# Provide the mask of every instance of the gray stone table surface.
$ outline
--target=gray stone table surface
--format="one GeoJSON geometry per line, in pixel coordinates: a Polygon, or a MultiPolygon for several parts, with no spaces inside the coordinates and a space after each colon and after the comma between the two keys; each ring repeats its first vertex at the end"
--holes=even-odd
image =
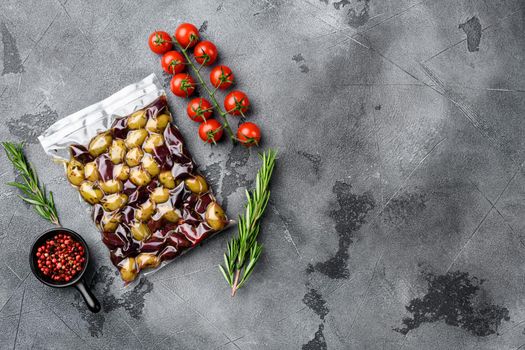
{"type": "MultiPolygon", "coordinates": [[[[51,227],[18,199],[16,191],[5,184],[16,176],[3,152],[0,158],[0,349],[506,349],[525,349],[525,169],[525,1],[515,0],[340,0],[159,1],[3,0],[0,4],[0,119],[0,140],[26,141],[28,156],[55,197],[63,225],[81,233],[91,246],[94,260],[88,279],[103,304],[103,312],[91,314],[74,290],[55,290],[42,285],[29,273],[28,247],[35,235],[51,227]],[[36,138],[50,124],[154,72],[168,89],[169,77],[163,75],[157,58],[146,46],[147,35],[158,28],[173,32],[180,22],[195,22],[204,37],[217,43],[221,62],[233,68],[239,87],[250,96],[254,109],[248,118],[262,126],[265,147],[278,147],[280,154],[272,186],[272,198],[260,235],[265,251],[249,283],[232,299],[217,266],[234,229],[227,230],[131,288],[123,289],[85,205],[65,179],[62,169],[45,155],[36,138]]],[[[211,149],[196,139],[197,126],[185,116],[185,101],[169,94],[169,103],[191,151],[231,216],[238,216],[244,204],[244,188],[251,186],[259,162],[256,149],[247,150],[225,142],[211,149]]]]}

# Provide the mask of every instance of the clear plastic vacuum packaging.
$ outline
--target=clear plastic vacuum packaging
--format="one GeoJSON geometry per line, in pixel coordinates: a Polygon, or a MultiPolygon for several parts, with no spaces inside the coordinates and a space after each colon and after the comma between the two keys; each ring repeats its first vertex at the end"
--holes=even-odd
{"type": "Polygon", "coordinates": [[[224,211],[214,196],[204,176],[200,174],[189,152],[177,127],[173,125],[165,93],[153,74],[135,84],[128,86],[108,98],[60,120],[47,129],[38,139],[46,153],[64,162],[68,181],[77,188],[81,198],[92,206],[92,216],[104,243],[109,248],[111,261],[119,270],[122,280],[127,283],[134,281],[142,271],[146,273],[154,271],[211,236],[227,227],[230,223],[224,211]]]}

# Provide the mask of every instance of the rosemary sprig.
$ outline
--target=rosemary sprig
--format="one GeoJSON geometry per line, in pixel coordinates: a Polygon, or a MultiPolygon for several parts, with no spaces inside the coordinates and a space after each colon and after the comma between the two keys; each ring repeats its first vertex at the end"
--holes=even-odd
{"type": "Polygon", "coordinates": [[[20,198],[33,206],[35,210],[40,216],[54,224],[60,227],[60,224],[52,192],[49,192],[49,197],[46,196],[46,191],[45,186],[41,184],[33,167],[28,161],[25,155],[22,143],[1,142],[8,158],[21,177],[23,181],[17,182],[16,181],[7,183],[9,185],[18,188],[25,196],[19,195],[20,198]]]}
{"type": "Polygon", "coordinates": [[[224,266],[220,265],[219,268],[231,288],[231,296],[235,296],[236,291],[243,286],[250,276],[262,252],[262,245],[257,242],[257,237],[260,231],[260,220],[267,206],[270,196],[269,184],[275,164],[277,152],[270,149],[269,151],[259,155],[262,160],[262,165],[257,174],[256,179],[256,185],[254,189],[250,191],[246,190],[247,201],[244,216],[239,216],[238,229],[238,235],[230,240],[227,246],[227,251],[224,255],[224,266]]]}

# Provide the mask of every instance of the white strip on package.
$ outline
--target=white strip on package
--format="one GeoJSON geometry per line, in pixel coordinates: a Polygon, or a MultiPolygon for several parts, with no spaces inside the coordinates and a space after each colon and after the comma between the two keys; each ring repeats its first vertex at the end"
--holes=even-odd
{"type": "Polygon", "coordinates": [[[155,74],[151,74],[142,80],[134,84],[129,85],[116,93],[105,99],[68,116],[56,122],[52,125],[41,135],[38,138],[45,152],[55,158],[69,160],[69,146],[73,144],[78,144],[87,145],[92,138],[100,132],[109,129],[116,118],[131,114],[133,112],[149,104],[165,93],[158,80],[155,74]]]}

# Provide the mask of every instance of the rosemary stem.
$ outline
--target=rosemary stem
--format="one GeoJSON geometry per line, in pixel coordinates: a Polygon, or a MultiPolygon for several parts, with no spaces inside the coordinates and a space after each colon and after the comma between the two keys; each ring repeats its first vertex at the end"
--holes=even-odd
{"type": "Polygon", "coordinates": [[[51,214],[50,217],[50,221],[54,224],[59,227],[63,227],[62,226],[58,218],[59,217],[57,217],[53,214],[51,214]]]}
{"type": "Polygon", "coordinates": [[[238,268],[235,273],[235,277],[233,285],[231,289],[231,297],[234,297],[238,288],[238,284],[240,275],[240,271],[238,268]]]}
{"type": "Polygon", "coordinates": [[[23,181],[16,181],[8,183],[8,185],[15,187],[21,191],[24,196],[18,195],[23,200],[31,204],[34,208],[38,215],[58,226],[61,226],[58,216],[53,197],[52,192],[48,193],[49,197],[47,196],[45,186],[40,183],[36,172],[25,156],[22,143],[2,142],[2,145],[11,163],[22,179],[23,181]]]}

